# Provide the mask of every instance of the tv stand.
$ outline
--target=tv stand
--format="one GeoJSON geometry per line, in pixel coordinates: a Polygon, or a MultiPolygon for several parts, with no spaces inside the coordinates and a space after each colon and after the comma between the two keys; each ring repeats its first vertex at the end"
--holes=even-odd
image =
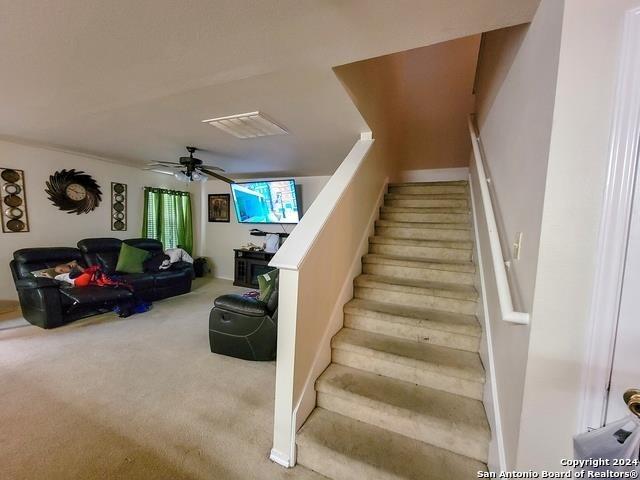
{"type": "Polygon", "coordinates": [[[257,277],[273,269],[267,265],[276,253],[269,253],[262,250],[257,251],[245,249],[234,249],[234,280],[233,285],[238,286],[252,288],[259,288],[257,277]]]}

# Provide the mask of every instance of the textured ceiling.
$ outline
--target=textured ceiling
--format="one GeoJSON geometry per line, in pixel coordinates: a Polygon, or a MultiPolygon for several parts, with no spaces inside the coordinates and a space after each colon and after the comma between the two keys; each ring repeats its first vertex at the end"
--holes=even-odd
{"type": "Polygon", "coordinates": [[[369,129],[331,69],[331,67],[531,20],[539,0],[366,0],[190,1],[159,0],[0,0],[0,138],[80,152],[128,163],[174,159],[183,154],[185,144],[207,149],[199,157],[237,174],[304,175],[332,173],[361,132],[369,129]],[[200,122],[206,118],[261,110],[291,131],[290,135],[241,140],[200,122]]]}

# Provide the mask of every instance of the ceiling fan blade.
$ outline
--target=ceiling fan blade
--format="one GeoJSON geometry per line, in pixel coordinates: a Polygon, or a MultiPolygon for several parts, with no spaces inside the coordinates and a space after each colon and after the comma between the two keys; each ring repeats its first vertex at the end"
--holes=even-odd
{"type": "Polygon", "coordinates": [[[156,172],[154,173],[159,173],[173,176],[174,174],[174,173],[166,171],[164,171],[154,168],[144,168],[141,170],[156,172]]]}
{"type": "Polygon", "coordinates": [[[149,167],[155,167],[172,168],[176,168],[180,169],[185,167],[179,164],[172,164],[156,163],[152,163],[147,165],[149,167]]]}
{"type": "Polygon", "coordinates": [[[152,161],[147,163],[160,164],[170,164],[179,165],[179,163],[178,162],[164,161],[152,161]]]}
{"type": "Polygon", "coordinates": [[[206,174],[213,177],[230,184],[234,184],[236,182],[234,181],[211,171],[207,169],[202,168],[199,170],[206,174]]]}
{"type": "Polygon", "coordinates": [[[200,165],[200,167],[203,167],[211,170],[224,172],[225,170],[221,168],[216,166],[206,165],[200,165]]]}

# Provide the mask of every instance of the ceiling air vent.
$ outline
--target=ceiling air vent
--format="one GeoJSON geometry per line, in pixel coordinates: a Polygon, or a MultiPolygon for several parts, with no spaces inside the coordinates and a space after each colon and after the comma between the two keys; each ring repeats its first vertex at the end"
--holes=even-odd
{"type": "Polygon", "coordinates": [[[274,135],[288,134],[287,130],[280,126],[259,111],[234,115],[216,118],[207,120],[203,120],[203,123],[207,123],[239,138],[250,138],[274,135]]]}

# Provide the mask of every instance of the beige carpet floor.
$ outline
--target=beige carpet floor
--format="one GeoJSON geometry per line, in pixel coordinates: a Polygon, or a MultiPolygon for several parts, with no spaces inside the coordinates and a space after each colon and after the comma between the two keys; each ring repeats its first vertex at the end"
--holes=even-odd
{"type": "Polygon", "coordinates": [[[208,314],[216,295],[239,290],[224,280],[200,280],[190,294],[156,302],[152,311],[123,319],[107,314],[85,319],[54,330],[42,330],[10,315],[0,316],[0,478],[7,480],[30,479],[63,480],[78,479],[219,479],[223,480],[274,479],[299,479],[318,480],[323,477],[301,467],[286,470],[268,460],[272,439],[275,363],[249,362],[211,354],[208,342],[208,314]]]}

